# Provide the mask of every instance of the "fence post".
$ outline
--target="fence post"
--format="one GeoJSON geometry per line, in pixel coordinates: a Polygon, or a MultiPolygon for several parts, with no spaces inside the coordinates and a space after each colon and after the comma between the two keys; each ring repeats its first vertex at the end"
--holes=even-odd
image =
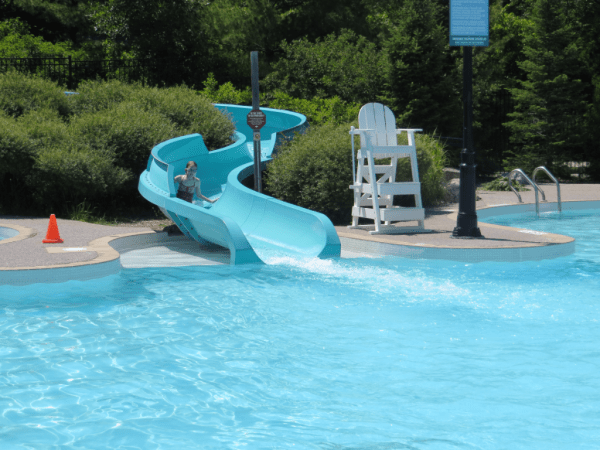
{"type": "Polygon", "coordinates": [[[74,89],[73,85],[72,72],[72,56],[70,55],[68,55],[68,88],[70,89],[74,89]]]}

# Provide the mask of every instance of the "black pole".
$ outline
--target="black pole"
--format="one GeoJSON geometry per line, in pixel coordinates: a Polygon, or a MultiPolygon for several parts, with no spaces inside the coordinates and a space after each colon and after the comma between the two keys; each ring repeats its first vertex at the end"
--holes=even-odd
{"type": "MultiPolygon", "coordinates": [[[[254,190],[258,192],[262,192],[261,171],[261,152],[260,129],[254,130],[253,137],[254,159],[254,190]]],[[[260,110],[259,97],[259,80],[258,57],[258,52],[254,50],[251,54],[251,72],[252,94],[252,110],[260,110]]]]}
{"type": "Polygon", "coordinates": [[[73,78],[72,67],[72,56],[70,55],[68,55],[68,80],[67,82],[69,89],[73,90],[74,88],[73,78]]]}
{"type": "Polygon", "coordinates": [[[463,73],[463,149],[461,153],[460,176],[459,205],[459,211],[457,219],[457,226],[453,229],[452,237],[461,238],[483,238],[477,225],[476,202],[476,169],[472,125],[473,120],[472,97],[472,47],[464,45],[463,50],[464,60],[463,73]]]}

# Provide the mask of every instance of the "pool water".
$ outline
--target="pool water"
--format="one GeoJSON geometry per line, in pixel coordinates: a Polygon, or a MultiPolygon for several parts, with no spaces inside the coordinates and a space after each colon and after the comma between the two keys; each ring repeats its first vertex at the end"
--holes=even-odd
{"type": "Polygon", "coordinates": [[[448,261],[412,260],[393,257],[325,260],[273,257],[266,266],[202,266],[164,269],[129,269],[101,280],[18,287],[0,286],[0,440],[2,449],[49,448],[98,449],[530,449],[597,449],[600,438],[600,322],[600,216],[597,210],[571,213],[493,218],[537,230],[567,233],[578,238],[575,255],[537,262],[468,264],[448,261]]]}
{"type": "Polygon", "coordinates": [[[0,227],[0,241],[6,239],[11,238],[18,235],[19,231],[16,230],[11,228],[4,227],[0,227]]]}

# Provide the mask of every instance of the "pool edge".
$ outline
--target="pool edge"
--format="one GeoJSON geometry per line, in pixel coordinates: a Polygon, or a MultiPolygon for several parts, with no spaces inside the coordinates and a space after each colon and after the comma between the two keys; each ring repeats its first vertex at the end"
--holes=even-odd
{"type": "MultiPolygon", "coordinates": [[[[491,248],[487,247],[476,247],[477,240],[466,240],[474,246],[470,247],[451,247],[440,245],[384,242],[387,238],[374,236],[361,239],[356,239],[342,233],[339,238],[342,243],[342,250],[354,253],[366,253],[370,255],[402,257],[412,259],[437,259],[471,263],[484,262],[513,262],[536,261],[547,259],[554,259],[572,254],[575,250],[575,239],[569,236],[550,233],[546,236],[554,242],[546,242],[523,244],[515,244],[511,246],[491,248]]],[[[508,204],[492,205],[476,210],[479,219],[500,215],[516,214],[535,211],[535,203],[525,203],[521,204],[508,204]]],[[[578,200],[561,202],[562,210],[567,211],[587,209],[600,209],[600,200],[578,200]]],[[[480,222],[479,226],[485,236],[485,229],[495,228],[507,230],[513,232],[519,232],[525,229],[480,222]]],[[[540,212],[556,211],[558,207],[557,201],[540,203],[540,212]]],[[[455,223],[458,213],[454,212],[445,217],[450,221],[455,223]]]]}

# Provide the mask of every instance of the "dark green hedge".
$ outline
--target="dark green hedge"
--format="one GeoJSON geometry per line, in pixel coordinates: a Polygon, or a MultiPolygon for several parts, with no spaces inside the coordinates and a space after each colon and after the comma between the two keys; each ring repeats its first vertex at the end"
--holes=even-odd
{"type": "Polygon", "coordinates": [[[0,75],[0,188],[3,194],[0,198],[0,213],[47,215],[53,213],[66,217],[80,205],[84,203],[96,211],[106,211],[109,216],[118,209],[149,206],[137,191],[138,177],[145,168],[152,147],[165,140],[191,133],[201,133],[210,149],[220,148],[229,144],[235,128],[230,119],[214,108],[207,98],[186,87],[159,89],[118,82],[89,81],[81,84],[78,95],[65,96],[64,87],[38,77],[9,72],[0,75]]]}

